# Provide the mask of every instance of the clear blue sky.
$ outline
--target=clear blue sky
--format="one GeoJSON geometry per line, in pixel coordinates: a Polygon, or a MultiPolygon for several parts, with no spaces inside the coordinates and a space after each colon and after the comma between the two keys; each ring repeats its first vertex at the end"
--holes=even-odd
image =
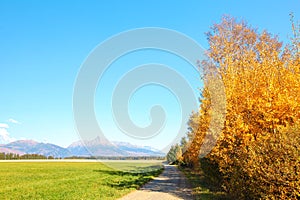
{"type": "MultiPolygon", "coordinates": [[[[295,18],[300,20],[300,2],[295,0],[281,1],[182,1],[167,0],[163,1],[74,1],[24,1],[0,0],[0,92],[0,133],[3,140],[18,139],[23,138],[49,142],[63,146],[67,146],[79,138],[76,132],[73,119],[72,104],[72,93],[77,74],[83,61],[95,47],[106,39],[120,32],[136,28],[149,27],[159,27],[171,29],[181,32],[191,37],[203,46],[207,47],[205,33],[213,23],[219,22],[223,13],[247,20],[251,25],[260,29],[266,29],[272,33],[278,34],[281,40],[286,41],[291,32],[289,17],[289,12],[294,12],[295,18]]],[[[173,97],[161,89],[150,86],[147,90],[135,94],[135,101],[146,103],[129,104],[132,119],[138,124],[143,125],[149,123],[149,119],[143,115],[152,104],[158,102],[147,102],[150,96],[157,94],[162,97],[161,100],[168,104],[166,110],[178,107],[173,97]]],[[[185,64],[176,58],[156,52],[150,53],[146,56],[137,54],[123,59],[123,63],[136,65],[144,62],[177,63],[177,70],[185,64]]],[[[105,129],[113,133],[117,129],[110,121],[109,111],[103,111],[103,105],[97,103],[98,94],[96,98],[96,112],[98,120],[107,121],[105,129]]],[[[108,82],[116,79],[113,73],[104,77],[108,84],[104,84],[105,91],[110,92],[113,86],[108,82]]],[[[192,85],[196,88],[201,86],[200,81],[192,75],[190,79],[192,85]]],[[[177,125],[169,125],[169,132],[177,125]]],[[[160,148],[162,144],[154,143],[155,147],[160,148]]],[[[170,115],[172,120],[176,112],[170,115]]],[[[176,124],[176,119],[170,123],[176,124]]],[[[117,140],[119,137],[111,140],[117,140]]]]}

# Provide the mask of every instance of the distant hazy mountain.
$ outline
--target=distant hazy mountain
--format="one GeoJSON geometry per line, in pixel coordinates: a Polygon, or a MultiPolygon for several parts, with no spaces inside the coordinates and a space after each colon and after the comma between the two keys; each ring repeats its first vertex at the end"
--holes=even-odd
{"type": "Polygon", "coordinates": [[[98,137],[93,140],[87,141],[78,141],[73,143],[67,148],[73,155],[82,156],[88,155],[99,156],[164,156],[164,153],[161,152],[152,148],[142,146],[138,146],[130,144],[131,143],[117,142],[112,142],[106,141],[98,137]]]}
{"type": "Polygon", "coordinates": [[[78,141],[74,143],[73,143],[67,148],[73,155],[82,156],[87,156],[85,155],[91,156],[89,155],[98,156],[123,156],[118,148],[114,145],[110,143],[110,142],[99,137],[96,137],[95,139],[87,141],[78,141]]]}
{"type": "Polygon", "coordinates": [[[73,155],[87,157],[85,156],[90,156],[90,154],[82,142],[83,141],[79,141],[75,142],[68,146],[67,148],[70,152],[73,155]]]}
{"type": "Polygon", "coordinates": [[[17,154],[21,155],[25,153],[17,150],[16,150],[8,148],[5,148],[4,145],[0,145],[0,152],[10,153],[17,154]]]}
{"type": "Polygon", "coordinates": [[[48,156],[60,157],[77,156],[132,156],[164,156],[165,154],[157,150],[150,147],[133,145],[129,143],[119,142],[109,142],[98,137],[93,140],[87,141],[78,141],[73,143],[66,148],[61,147],[53,144],[47,143],[42,143],[31,140],[20,140],[6,144],[0,145],[0,152],[12,153],[16,153],[21,155],[26,154],[38,154],[48,156]]]}
{"type": "Polygon", "coordinates": [[[128,153],[129,154],[130,154],[133,156],[153,156],[164,156],[165,154],[159,150],[153,148],[148,146],[143,146],[133,145],[129,143],[125,142],[121,142],[113,141],[115,142],[111,142],[118,147],[118,149],[128,153]]]}
{"type": "Polygon", "coordinates": [[[0,147],[0,152],[2,147],[3,149],[1,150],[7,150],[3,152],[10,153],[17,153],[21,155],[24,154],[38,154],[46,156],[63,157],[71,156],[71,154],[67,149],[53,144],[47,143],[41,143],[31,140],[17,140],[19,141],[12,142],[7,144],[0,147]]]}

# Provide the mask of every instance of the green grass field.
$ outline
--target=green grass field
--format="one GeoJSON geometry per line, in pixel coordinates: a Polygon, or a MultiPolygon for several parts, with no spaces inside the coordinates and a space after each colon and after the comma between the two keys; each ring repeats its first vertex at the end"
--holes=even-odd
{"type": "Polygon", "coordinates": [[[4,162],[0,164],[0,199],[86,199],[116,199],[136,189],[160,173],[163,165],[156,163],[114,163],[115,168],[111,168],[101,163],[63,162],[22,162],[18,163],[12,162],[4,162]],[[121,168],[132,172],[127,172],[116,170],[121,168]]]}

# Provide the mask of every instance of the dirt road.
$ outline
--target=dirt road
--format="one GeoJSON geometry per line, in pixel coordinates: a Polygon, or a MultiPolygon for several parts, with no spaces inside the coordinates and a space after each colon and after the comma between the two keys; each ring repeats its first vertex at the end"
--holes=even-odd
{"type": "Polygon", "coordinates": [[[192,194],[192,189],[190,188],[186,178],[177,168],[177,167],[169,165],[164,165],[165,169],[161,175],[148,183],[138,190],[131,193],[119,199],[120,200],[170,200],[189,199],[187,200],[193,199],[192,194]]]}

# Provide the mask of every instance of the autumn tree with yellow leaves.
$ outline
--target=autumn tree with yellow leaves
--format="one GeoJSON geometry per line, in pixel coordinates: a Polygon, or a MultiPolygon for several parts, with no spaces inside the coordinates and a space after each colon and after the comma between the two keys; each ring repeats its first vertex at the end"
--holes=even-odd
{"type": "Polygon", "coordinates": [[[207,53],[209,58],[201,63],[201,67],[206,71],[213,71],[212,76],[208,76],[203,90],[199,112],[191,115],[189,135],[189,147],[182,158],[186,162],[197,163],[205,135],[209,133],[211,122],[211,111],[215,106],[211,106],[212,96],[209,89],[210,79],[216,77],[221,79],[224,87],[226,110],[226,115],[222,125],[221,133],[216,145],[206,157],[217,164],[220,172],[223,177],[223,187],[234,199],[300,199],[300,193],[300,81],[300,53],[299,28],[293,23],[293,36],[291,44],[284,46],[277,37],[265,31],[259,32],[244,22],[239,22],[231,17],[224,17],[220,24],[215,24],[207,35],[210,47],[207,53]]]}

